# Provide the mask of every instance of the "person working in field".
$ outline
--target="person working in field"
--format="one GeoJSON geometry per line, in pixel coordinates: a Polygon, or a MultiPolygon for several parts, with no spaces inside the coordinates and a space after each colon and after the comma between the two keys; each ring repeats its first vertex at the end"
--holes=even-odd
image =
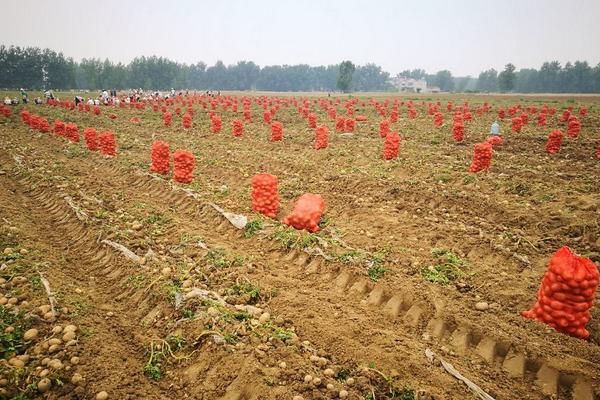
{"type": "Polygon", "coordinates": [[[496,136],[500,134],[500,127],[496,120],[491,126],[490,130],[490,134],[496,136]]]}
{"type": "Polygon", "coordinates": [[[26,91],[22,88],[19,90],[21,91],[21,95],[23,104],[27,104],[28,102],[28,95],[26,91]]]}

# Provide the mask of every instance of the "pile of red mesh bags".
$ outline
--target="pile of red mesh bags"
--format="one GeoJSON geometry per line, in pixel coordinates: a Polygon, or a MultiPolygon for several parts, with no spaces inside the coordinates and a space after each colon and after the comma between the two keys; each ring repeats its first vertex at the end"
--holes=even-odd
{"type": "Polygon", "coordinates": [[[471,165],[469,169],[470,172],[478,172],[489,169],[491,162],[493,150],[492,149],[492,144],[488,142],[482,142],[474,145],[474,151],[473,160],[471,165]]]}
{"type": "Polygon", "coordinates": [[[397,158],[399,153],[400,141],[400,137],[397,132],[391,132],[386,135],[386,139],[384,144],[383,157],[385,160],[389,160],[397,158]]]}
{"type": "Polygon", "coordinates": [[[306,193],[297,200],[292,211],[283,221],[283,223],[300,230],[304,229],[310,232],[316,232],[320,230],[319,225],[320,221],[325,209],[325,204],[323,198],[319,195],[308,193],[306,193]]]}
{"type": "Polygon", "coordinates": [[[523,317],[544,322],[560,332],[582,339],[587,339],[590,333],[584,328],[591,318],[590,311],[594,302],[596,289],[599,283],[600,275],[596,266],[590,259],[576,255],[568,247],[564,246],[556,252],[550,261],[537,294],[537,301],[531,310],[522,312],[523,317]]]}
{"type": "Polygon", "coordinates": [[[511,128],[513,132],[518,133],[520,133],[523,125],[522,119],[520,117],[519,117],[512,118],[512,124],[511,128]]]}
{"type": "Polygon", "coordinates": [[[172,121],[172,114],[169,112],[164,112],[163,115],[163,122],[165,126],[170,126],[170,125],[172,121]]]}
{"type": "Polygon", "coordinates": [[[79,142],[80,138],[78,128],[76,124],[72,123],[68,123],[65,127],[65,136],[69,141],[74,142],[79,142]]]}
{"type": "Polygon", "coordinates": [[[151,165],[150,170],[157,173],[162,174],[166,174],[169,172],[170,164],[170,155],[169,144],[165,142],[156,140],[152,145],[151,150],[151,165]]]}
{"type": "Polygon", "coordinates": [[[191,183],[193,179],[193,172],[195,165],[195,160],[194,156],[190,152],[182,150],[176,150],[173,155],[173,162],[174,166],[173,171],[173,180],[179,183],[191,183]]]}
{"type": "Polygon", "coordinates": [[[217,133],[221,131],[222,127],[222,120],[220,116],[216,115],[212,115],[210,119],[211,121],[211,130],[213,133],[217,133]]]}
{"type": "Polygon", "coordinates": [[[271,124],[271,136],[270,140],[273,141],[281,141],[283,138],[283,125],[280,121],[276,121],[271,124]]]}
{"type": "Polygon", "coordinates": [[[278,182],[277,177],[270,174],[264,173],[255,175],[252,179],[252,191],[251,195],[252,201],[252,209],[274,219],[279,211],[278,182]]]}
{"type": "Polygon", "coordinates": [[[58,136],[65,136],[65,123],[62,121],[57,119],[54,123],[53,132],[58,136]]]}
{"type": "Polygon", "coordinates": [[[239,137],[243,136],[243,131],[244,127],[242,121],[239,119],[234,119],[232,125],[233,123],[233,132],[232,130],[233,136],[239,137]]]}
{"type": "Polygon", "coordinates": [[[567,135],[572,138],[576,138],[579,134],[581,130],[580,122],[579,121],[577,117],[573,115],[569,117],[567,135]]]}
{"type": "Polygon", "coordinates": [[[326,148],[328,145],[328,130],[326,126],[318,126],[315,131],[315,149],[320,150],[318,149],[326,148]]]}
{"type": "Polygon", "coordinates": [[[390,131],[390,121],[388,120],[382,120],[380,123],[379,129],[380,137],[385,138],[390,131]]]}
{"type": "Polygon", "coordinates": [[[84,136],[86,144],[86,146],[90,151],[94,151],[98,150],[98,146],[97,133],[95,129],[93,128],[85,128],[84,131],[84,136]]]}
{"type": "Polygon", "coordinates": [[[548,137],[546,145],[546,152],[550,153],[551,154],[555,154],[559,152],[563,139],[563,132],[557,129],[551,132],[548,137]]]}
{"type": "Polygon", "coordinates": [[[113,132],[107,131],[99,134],[98,138],[99,140],[99,145],[102,155],[109,156],[114,156],[116,153],[116,142],[115,137],[113,132]]]}

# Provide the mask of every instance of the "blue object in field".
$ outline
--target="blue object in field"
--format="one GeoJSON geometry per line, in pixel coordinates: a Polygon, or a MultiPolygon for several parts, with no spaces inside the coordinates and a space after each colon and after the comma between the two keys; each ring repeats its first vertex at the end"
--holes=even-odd
{"type": "Polygon", "coordinates": [[[498,123],[496,122],[495,122],[491,125],[490,134],[495,135],[499,135],[500,131],[500,127],[498,123]]]}

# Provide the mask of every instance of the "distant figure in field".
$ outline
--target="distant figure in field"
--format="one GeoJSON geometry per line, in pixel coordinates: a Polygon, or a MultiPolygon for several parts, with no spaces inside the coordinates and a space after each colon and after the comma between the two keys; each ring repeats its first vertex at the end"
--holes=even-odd
{"type": "Polygon", "coordinates": [[[26,91],[22,88],[19,90],[21,91],[21,95],[23,104],[27,104],[28,102],[28,95],[26,91]]]}
{"type": "Polygon", "coordinates": [[[54,95],[52,91],[53,90],[48,90],[44,92],[44,94],[48,103],[49,100],[54,100],[54,95]]]}
{"type": "Polygon", "coordinates": [[[84,98],[81,96],[75,96],[75,100],[74,98],[75,104],[76,106],[79,105],[79,104],[84,102],[84,98]]]}
{"type": "Polygon", "coordinates": [[[500,134],[500,127],[496,120],[491,126],[490,130],[490,134],[496,136],[500,134]]]}
{"type": "Polygon", "coordinates": [[[93,106],[94,104],[94,100],[91,98],[89,98],[87,102],[88,105],[93,106]]]}
{"type": "Polygon", "coordinates": [[[39,105],[43,104],[43,102],[41,98],[37,97],[34,99],[34,103],[35,105],[39,105]]]}
{"type": "Polygon", "coordinates": [[[4,104],[7,105],[11,105],[12,103],[11,99],[7,96],[6,96],[4,100],[4,104]]]}

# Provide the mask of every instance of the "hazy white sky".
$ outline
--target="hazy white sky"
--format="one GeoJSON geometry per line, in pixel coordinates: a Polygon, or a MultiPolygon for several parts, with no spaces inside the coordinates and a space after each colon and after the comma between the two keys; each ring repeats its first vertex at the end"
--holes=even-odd
{"type": "Polygon", "coordinates": [[[359,65],[372,61],[394,75],[405,69],[423,68],[430,72],[448,68],[455,75],[477,75],[481,70],[491,68],[502,69],[507,62],[513,62],[518,68],[536,67],[549,60],[567,61],[586,60],[593,65],[600,63],[600,0],[411,0],[212,0],[140,0],[136,1],[122,0],[2,0],[0,44],[47,47],[77,59],[93,57],[128,62],[138,55],[156,55],[187,63],[203,61],[212,66],[218,59],[227,64],[249,59],[260,65],[307,63],[313,65],[332,64],[348,58],[359,65]]]}

